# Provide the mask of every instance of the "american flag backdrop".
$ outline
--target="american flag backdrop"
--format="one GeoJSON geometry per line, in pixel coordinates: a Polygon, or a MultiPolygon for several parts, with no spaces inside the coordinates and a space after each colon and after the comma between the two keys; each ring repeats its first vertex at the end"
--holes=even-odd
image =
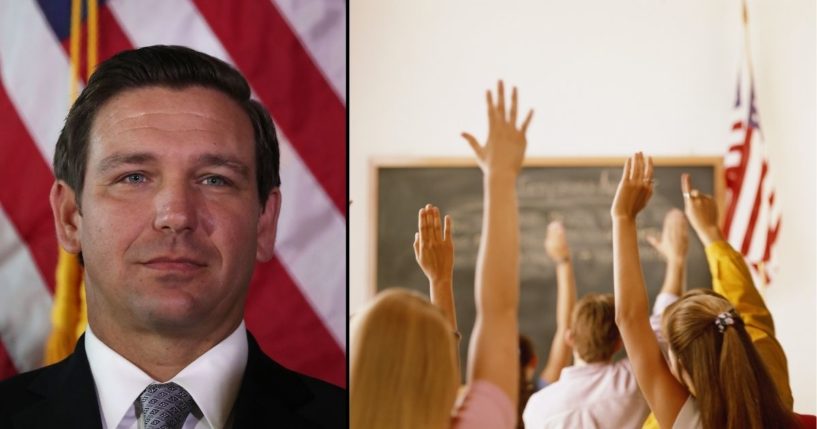
{"type": "MultiPolygon", "coordinates": [[[[346,387],[346,27],[346,3],[342,0],[101,0],[98,15],[98,62],[122,50],[156,44],[184,45],[210,54],[236,66],[248,78],[255,97],[267,107],[278,129],[281,153],[282,204],[274,260],[257,266],[249,291],[245,320],[267,354],[289,368],[346,387]]],[[[0,379],[40,366],[50,325],[58,247],[47,195],[54,180],[51,165],[56,142],[69,105],[69,58],[70,0],[0,0],[0,379]]]]}
{"type": "Polygon", "coordinates": [[[775,268],[774,247],[780,229],[781,219],[780,209],[775,197],[775,190],[756,104],[756,99],[748,43],[746,44],[739,73],[728,152],[724,158],[727,195],[726,213],[723,230],[728,242],[744,255],[757,284],[768,286],[775,268]]]}

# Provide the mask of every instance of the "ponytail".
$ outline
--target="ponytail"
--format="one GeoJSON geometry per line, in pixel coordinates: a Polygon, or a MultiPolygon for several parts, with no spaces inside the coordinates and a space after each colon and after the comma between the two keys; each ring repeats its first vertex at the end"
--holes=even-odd
{"type": "Polygon", "coordinates": [[[719,296],[697,295],[683,298],[668,308],[664,315],[664,331],[671,348],[690,375],[696,391],[696,400],[701,413],[701,421],[704,428],[750,429],[777,428],[797,428],[798,423],[791,411],[785,407],[778,391],[744,327],[742,319],[729,302],[719,296]]]}
{"type": "Polygon", "coordinates": [[[725,399],[727,422],[726,428],[768,428],[772,427],[789,428],[798,427],[798,423],[790,411],[785,407],[777,389],[741,321],[734,328],[724,329],[720,358],[720,383],[725,399]]]}
{"type": "Polygon", "coordinates": [[[719,362],[719,373],[720,389],[724,399],[726,423],[726,428],[736,428],[761,429],[766,426],[762,424],[761,405],[767,403],[760,400],[760,391],[758,378],[753,368],[758,362],[753,362],[752,353],[754,349],[750,342],[746,344],[737,328],[726,328],[722,335],[722,343],[719,362]]]}

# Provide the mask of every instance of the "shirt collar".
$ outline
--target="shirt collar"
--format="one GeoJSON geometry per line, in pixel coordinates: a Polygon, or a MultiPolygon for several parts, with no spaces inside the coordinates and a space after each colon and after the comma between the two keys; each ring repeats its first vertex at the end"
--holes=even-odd
{"type": "MultiPolygon", "coordinates": [[[[248,354],[248,345],[245,325],[243,320],[233,333],[195,360],[181,371],[171,380],[187,390],[211,427],[218,428],[225,426],[237,396],[246,366],[248,354]]],[[[109,347],[96,337],[88,325],[85,335],[85,345],[87,356],[96,387],[102,417],[108,428],[115,428],[133,405],[138,396],[149,384],[157,382],[135,365],[109,347]]]]}
{"type": "Polygon", "coordinates": [[[566,378],[570,378],[581,377],[597,373],[598,372],[606,370],[608,367],[612,367],[613,363],[609,362],[596,362],[592,363],[588,363],[581,365],[575,365],[563,368],[561,372],[559,380],[562,380],[566,378]]]}
{"type": "Polygon", "coordinates": [[[247,362],[248,354],[248,343],[245,325],[243,320],[238,328],[231,334],[186,367],[171,380],[186,389],[193,398],[212,428],[224,428],[231,412],[240,387],[247,362]]]}

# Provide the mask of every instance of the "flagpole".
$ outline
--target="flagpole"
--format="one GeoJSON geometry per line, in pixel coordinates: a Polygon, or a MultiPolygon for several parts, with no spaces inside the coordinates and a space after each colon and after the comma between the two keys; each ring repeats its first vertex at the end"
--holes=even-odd
{"type": "Polygon", "coordinates": [[[750,86],[753,86],[754,79],[753,70],[753,65],[751,52],[750,35],[750,30],[748,22],[748,9],[747,0],[742,0],[742,19],[743,23],[744,35],[745,50],[749,76],[750,80],[750,86]]]}
{"type": "MultiPolygon", "coordinates": [[[[750,34],[750,29],[749,25],[747,0],[742,0],[742,16],[744,35],[745,50],[749,79],[750,88],[754,87],[753,81],[754,83],[753,65],[751,53],[750,34]]],[[[767,286],[765,264],[762,260],[757,263],[758,280],[759,284],[757,289],[763,294],[767,286]]]]}

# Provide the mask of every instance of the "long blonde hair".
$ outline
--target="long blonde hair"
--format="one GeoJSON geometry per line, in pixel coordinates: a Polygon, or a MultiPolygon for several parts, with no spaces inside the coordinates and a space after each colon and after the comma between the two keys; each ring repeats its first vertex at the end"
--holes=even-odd
{"type": "Polygon", "coordinates": [[[352,319],[350,336],[351,350],[350,360],[351,382],[351,428],[443,428],[449,426],[458,385],[456,344],[454,332],[440,310],[419,294],[403,289],[393,288],[382,292],[359,314],[352,319]]]}
{"type": "Polygon", "coordinates": [[[671,350],[678,358],[677,364],[689,374],[696,393],[696,398],[704,428],[786,428],[797,427],[797,423],[792,414],[784,405],[779,393],[746,331],[741,318],[730,302],[718,295],[698,293],[687,295],[667,308],[663,317],[662,328],[671,350]],[[732,324],[722,323],[723,333],[715,322],[721,314],[727,315],[732,324]]]}

